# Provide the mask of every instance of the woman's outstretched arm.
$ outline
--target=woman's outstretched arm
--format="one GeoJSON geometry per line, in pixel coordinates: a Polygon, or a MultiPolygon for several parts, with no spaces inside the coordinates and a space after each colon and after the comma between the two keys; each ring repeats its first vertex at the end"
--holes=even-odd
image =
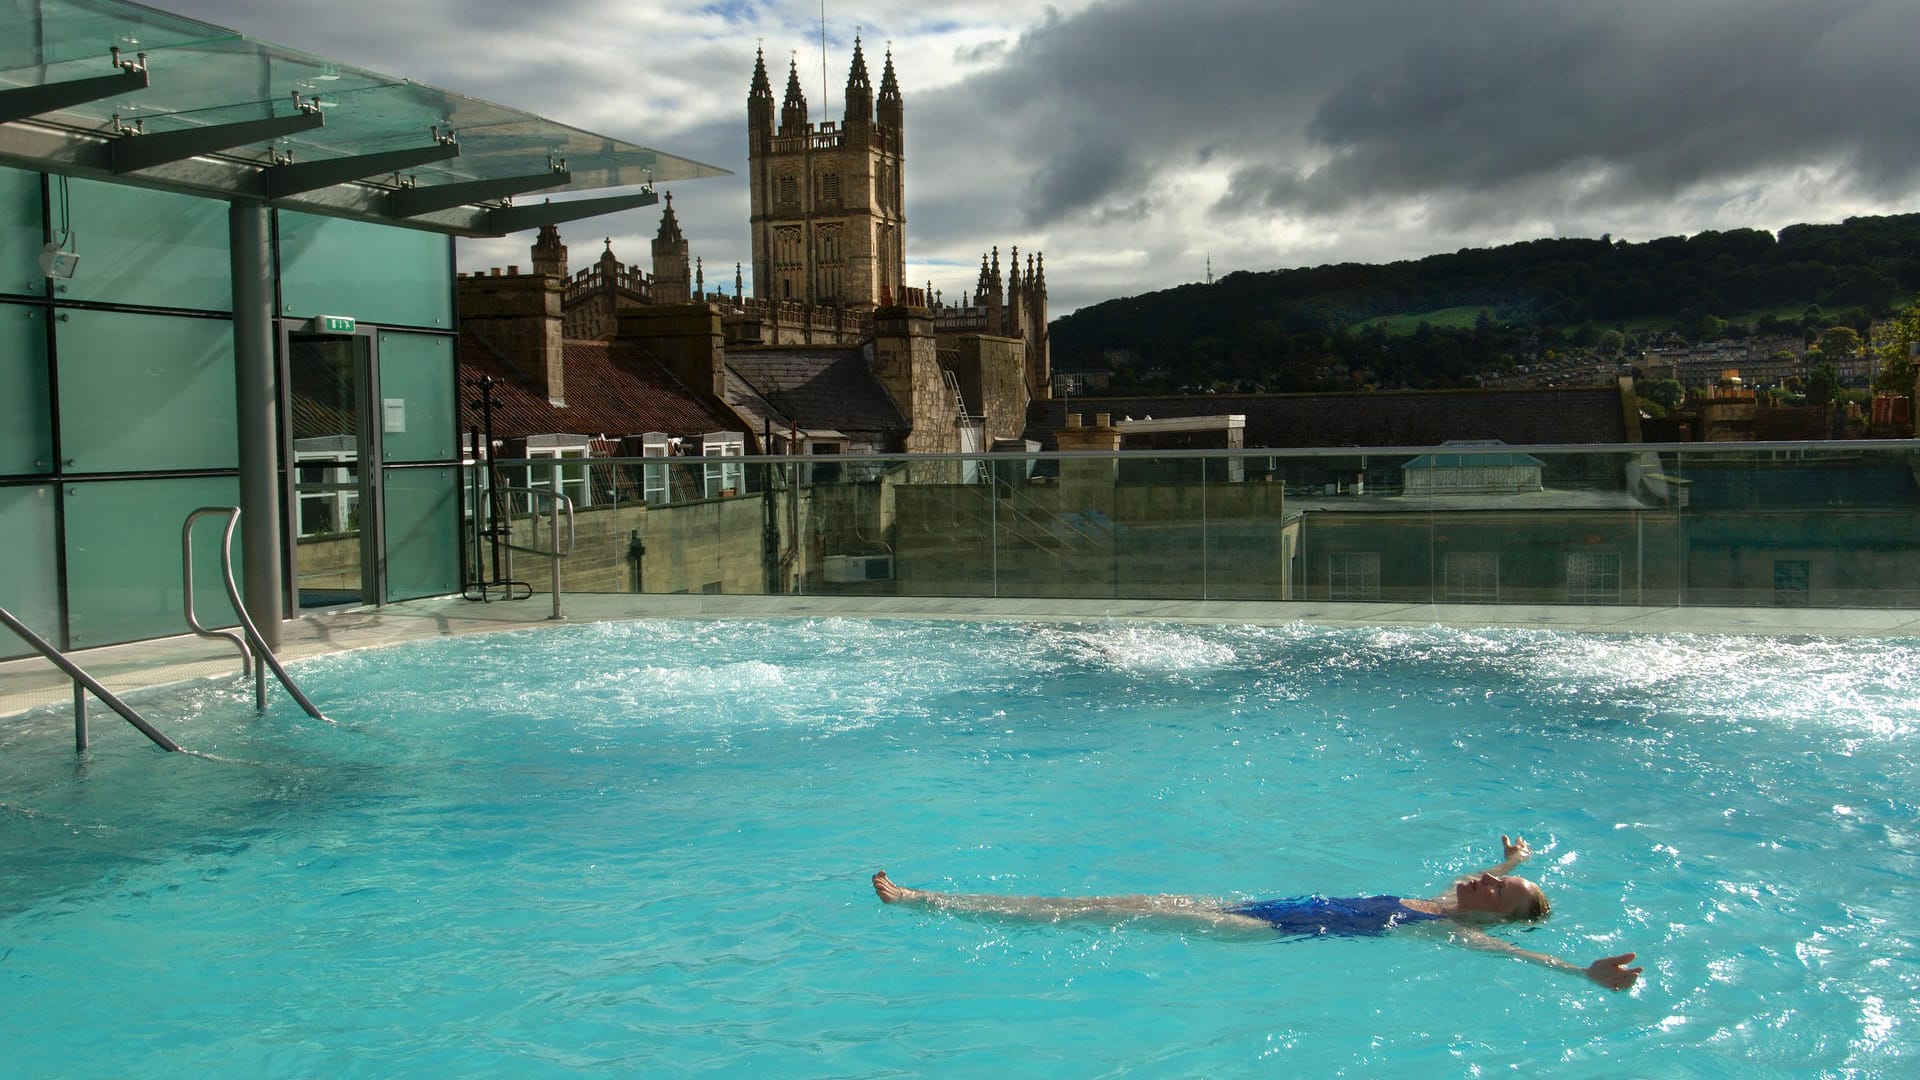
{"type": "Polygon", "coordinates": [[[1532,853],[1530,847],[1525,839],[1511,840],[1504,834],[1501,838],[1503,860],[1481,872],[1503,875],[1509,874],[1521,863],[1530,858],[1532,853]]]}
{"type": "Polygon", "coordinates": [[[1624,990],[1635,984],[1643,968],[1625,966],[1635,959],[1636,953],[1630,952],[1603,958],[1583,967],[1569,961],[1543,953],[1528,950],[1470,927],[1457,927],[1450,932],[1455,940],[1470,947],[1523,959],[1555,970],[1582,975],[1611,990],[1624,990]]]}

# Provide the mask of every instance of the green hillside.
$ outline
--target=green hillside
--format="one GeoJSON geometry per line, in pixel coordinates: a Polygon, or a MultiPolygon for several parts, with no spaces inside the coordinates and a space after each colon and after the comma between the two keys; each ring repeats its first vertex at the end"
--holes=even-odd
{"type": "Polygon", "coordinates": [[[1920,214],[1850,219],[1838,225],[1795,225],[1779,231],[1737,230],[1630,243],[1601,238],[1541,240],[1381,265],[1350,264],[1231,274],[1210,285],[1190,285],[1093,305],[1055,321],[1050,329],[1055,368],[1111,368],[1117,390],[1226,385],[1282,391],[1323,389],[1363,382],[1384,386],[1441,387],[1471,385],[1477,373],[1535,362],[1547,352],[1584,349],[1618,329],[1629,343],[1663,333],[1694,339],[1747,332],[1812,334],[1838,321],[1866,333],[1867,323],[1920,294],[1920,214]]]}

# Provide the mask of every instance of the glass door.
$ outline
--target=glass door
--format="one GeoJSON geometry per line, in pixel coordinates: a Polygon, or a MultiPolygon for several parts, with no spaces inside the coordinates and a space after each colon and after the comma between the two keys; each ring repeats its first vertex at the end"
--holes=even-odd
{"type": "Polygon", "coordinates": [[[370,555],[372,509],[377,505],[370,489],[377,460],[371,456],[367,382],[371,371],[368,337],[291,334],[288,338],[288,425],[291,435],[292,502],[289,521],[295,602],[299,609],[377,602],[377,592],[372,570],[377,560],[370,555]]]}

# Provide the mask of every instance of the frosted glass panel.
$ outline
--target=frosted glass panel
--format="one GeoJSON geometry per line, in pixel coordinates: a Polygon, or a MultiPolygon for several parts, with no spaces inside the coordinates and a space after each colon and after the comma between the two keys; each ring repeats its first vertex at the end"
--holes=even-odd
{"type": "MultiPolygon", "coordinates": [[[[81,257],[73,277],[55,285],[55,299],[229,312],[231,308],[231,254],[228,238],[228,207],[223,202],[179,194],[72,179],[69,183],[71,209],[66,218],[73,236],[69,247],[81,257]]],[[[57,235],[63,222],[63,203],[57,181],[52,187],[50,220],[57,235]]]]}
{"type": "MultiPolygon", "coordinates": [[[[67,483],[65,544],[67,549],[71,640],[76,648],[185,633],[180,529],[188,514],[202,506],[238,504],[238,478],[215,478],[179,478],[67,483]]],[[[220,575],[220,523],[203,518],[196,529],[195,604],[203,626],[227,626],[235,623],[220,575]]],[[[244,581],[237,536],[234,555],[236,580],[244,581]]]]}
{"type": "Polygon", "coordinates": [[[458,496],[459,473],[456,468],[432,469],[390,469],[385,471],[385,492],[387,555],[387,601],[395,601],[454,593],[461,589],[458,496]]]}
{"type": "Polygon", "coordinates": [[[0,168],[0,293],[40,297],[45,295],[46,281],[38,266],[38,254],[44,242],[43,215],[40,174],[12,169],[0,168]]]}
{"type": "MultiPolygon", "coordinates": [[[[57,647],[61,642],[57,585],[54,491],[48,484],[23,487],[0,487],[0,551],[6,552],[7,572],[0,575],[0,604],[57,647]]],[[[15,635],[0,629],[0,657],[20,656],[32,650],[15,635]]]]}
{"type": "Polygon", "coordinates": [[[454,340],[451,336],[383,332],[378,336],[381,398],[379,418],[383,428],[383,453],[387,462],[447,461],[457,458],[457,433],[454,340]]]}
{"type": "Polygon", "coordinates": [[[51,429],[45,355],[46,311],[18,304],[0,304],[0,474],[43,474],[52,472],[51,429]]]}
{"type": "Polygon", "coordinates": [[[446,236],[420,231],[282,211],[277,216],[282,315],[299,318],[327,315],[349,316],[363,323],[453,329],[451,240],[446,236]]]}
{"type": "Polygon", "coordinates": [[[137,471],[238,468],[238,455],[232,329],[228,321],[80,310],[62,312],[65,321],[56,324],[61,418],[61,454],[76,472],[137,471]]]}

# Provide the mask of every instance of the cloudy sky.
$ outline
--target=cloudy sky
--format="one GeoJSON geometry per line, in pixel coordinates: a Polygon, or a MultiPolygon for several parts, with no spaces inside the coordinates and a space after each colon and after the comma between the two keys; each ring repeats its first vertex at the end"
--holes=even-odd
{"type": "MultiPolygon", "coordinates": [[[[1920,210],[1920,0],[1101,0],[825,3],[825,76],[820,0],[723,0],[702,6],[643,0],[337,0],[288,6],[249,0],[152,0],[159,5],[267,40],[491,100],[732,170],[736,176],[678,184],[674,206],[711,287],[730,286],[734,261],[748,262],[745,103],[756,45],[764,47],[779,95],[789,60],[797,60],[814,119],[839,119],[852,38],[862,34],[877,82],[880,56],[891,46],[907,110],[909,277],[952,296],[970,287],[987,248],[1045,252],[1054,315],[1091,303],[1238,270],[1394,259],[1545,236],[1649,237],[1920,210]]],[[[657,207],[562,227],[576,267],[597,255],[606,234],[626,261],[646,262],[657,207]]],[[[530,235],[460,245],[463,269],[525,261],[530,235]]]]}

